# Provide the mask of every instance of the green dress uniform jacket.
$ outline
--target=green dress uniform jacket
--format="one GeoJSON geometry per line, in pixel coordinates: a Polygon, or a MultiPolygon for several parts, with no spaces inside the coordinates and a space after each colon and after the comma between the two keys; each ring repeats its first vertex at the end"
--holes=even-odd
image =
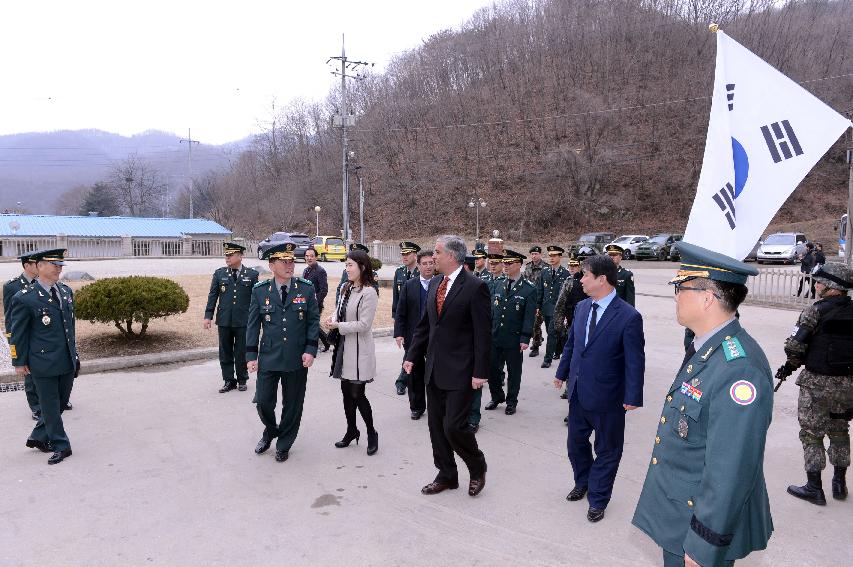
{"type": "Polygon", "coordinates": [[[529,344],[532,336],[536,309],[536,290],[533,284],[521,276],[507,292],[508,278],[504,276],[501,280],[490,289],[492,300],[492,345],[499,348],[518,349],[521,343],[529,344]]]}
{"type": "Polygon", "coordinates": [[[396,311],[399,299],[400,293],[403,287],[409,279],[414,278],[419,276],[419,270],[416,266],[410,274],[407,267],[401,264],[395,271],[393,281],[392,304],[392,318],[396,316],[396,311]]]}
{"type": "Polygon", "coordinates": [[[259,370],[277,372],[291,372],[303,368],[302,355],[307,353],[316,356],[318,347],[319,331],[319,310],[313,285],[309,280],[297,277],[292,277],[286,298],[282,301],[281,294],[275,283],[275,278],[257,283],[252,290],[252,300],[249,308],[246,343],[246,361],[258,360],[259,370]]]}
{"type": "Polygon", "coordinates": [[[766,435],[772,418],[773,398],[772,374],[767,359],[757,343],[735,320],[716,333],[681,368],[667,393],[657,431],[647,474],[632,522],[666,551],[681,556],[686,553],[703,567],[719,566],[765,548],[773,529],[763,469],[766,435]]]}
{"type": "Polygon", "coordinates": [[[549,265],[543,269],[537,282],[538,306],[543,316],[549,318],[553,316],[560,291],[565,280],[570,276],[570,272],[565,268],[561,266],[555,269],[549,265]]]}
{"type": "Polygon", "coordinates": [[[40,284],[36,283],[30,287],[21,290],[13,298],[11,308],[12,325],[10,343],[11,356],[13,366],[28,366],[32,375],[37,378],[44,376],[55,376],[75,373],[78,358],[76,347],[75,320],[73,305],[73,293],[70,287],[62,283],[57,283],[61,305],[57,305],[49,293],[42,288],[40,284]]]}
{"type": "Polygon", "coordinates": [[[8,340],[11,335],[11,322],[10,318],[11,314],[12,299],[16,293],[31,286],[31,282],[23,272],[22,274],[6,282],[3,286],[3,299],[4,321],[6,336],[8,340]]]}
{"type": "Polygon", "coordinates": [[[474,270],[473,273],[475,276],[485,281],[489,281],[494,278],[491,273],[487,267],[480,270],[474,270]]]}
{"type": "Polygon", "coordinates": [[[632,272],[619,265],[617,272],[617,280],[616,291],[618,296],[632,306],[635,306],[635,285],[632,272]]]}
{"type": "Polygon", "coordinates": [[[211,283],[205,313],[205,319],[214,319],[214,311],[216,308],[215,325],[229,327],[247,327],[249,305],[251,300],[253,286],[258,282],[259,274],[256,270],[241,265],[238,271],[236,280],[232,277],[230,267],[220,267],[214,272],[211,283]]]}

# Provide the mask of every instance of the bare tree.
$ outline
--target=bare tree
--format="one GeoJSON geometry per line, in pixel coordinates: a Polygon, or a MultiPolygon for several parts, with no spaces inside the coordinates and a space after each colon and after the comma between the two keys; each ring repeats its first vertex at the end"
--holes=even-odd
{"type": "Polygon", "coordinates": [[[129,156],[113,168],[109,177],[109,184],[119,204],[129,216],[137,217],[144,216],[152,216],[160,213],[163,207],[167,186],[162,174],[145,160],[134,154],[129,156]]]}

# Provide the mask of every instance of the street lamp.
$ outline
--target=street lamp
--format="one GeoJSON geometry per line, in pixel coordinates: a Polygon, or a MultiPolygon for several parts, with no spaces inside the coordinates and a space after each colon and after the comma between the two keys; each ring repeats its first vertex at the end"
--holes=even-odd
{"type": "Polygon", "coordinates": [[[467,206],[471,209],[475,209],[475,228],[475,241],[479,243],[479,230],[480,226],[479,217],[481,208],[485,208],[487,204],[483,199],[476,196],[470,200],[467,206]]]}
{"type": "Polygon", "coordinates": [[[319,214],[321,210],[321,206],[316,206],[314,207],[314,211],[316,214],[316,235],[318,238],[320,234],[319,231],[319,214]]]}

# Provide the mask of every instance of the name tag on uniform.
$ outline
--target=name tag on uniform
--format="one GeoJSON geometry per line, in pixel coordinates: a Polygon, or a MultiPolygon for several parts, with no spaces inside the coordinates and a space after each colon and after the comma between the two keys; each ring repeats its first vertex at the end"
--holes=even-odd
{"type": "Polygon", "coordinates": [[[697,402],[700,402],[703,392],[696,387],[686,382],[683,382],[680,391],[683,394],[697,402]]]}

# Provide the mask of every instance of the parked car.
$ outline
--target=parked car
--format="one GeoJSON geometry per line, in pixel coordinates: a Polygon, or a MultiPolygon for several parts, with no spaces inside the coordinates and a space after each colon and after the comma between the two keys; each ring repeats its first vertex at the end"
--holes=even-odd
{"type": "Polygon", "coordinates": [[[582,234],[579,239],[568,248],[569,256],[584,257],[596,254],[602,254],[606,245],[614,240],[616,234],[604,232],[597,232],[582,234]]]}
{"type": "Polygon", "coordinates": [[[786,232],[788,233],[776,233],[767,237],[758,249],[756,257],[757,263],[761,264],[771,262],[794,263],[798,261],[799,256],[805,252],[805,246],[807,242],[806,236],[802,233],[786,232]]]}
{"type": "Polygon", "coordinates": [[[753,261],[757,261],[757,254],[759,247],[763,244],[763,240],[758,240],[753,248],[743,260],[744,262],[753,261]]]}
{"type": "MultiPolygon", "coordinates": [[[[653,236],[646,241],[639,244],[636,249],[634,256],[636,260],[655,259],[662,261],[670,259],[673,249],[673,243],[680,241],[684,236],[680,234],[665,233],[661,233],[653,236]]],[[[680,258],[676,251],[676,259],[680,258]]]]}
{"type": "Polygon", "coordinates": [[[346,257],[346,249],[345,242],[340,237],[328,236],[317,236],[312,240],[313,246],[316,251],[320,261],[339,260],[344,261],[346,257]]]}
{"type": "Polygon", "coordinates": [[[640,244],[649,239],[648,235],[622,235],[615,239],[610,244],[618,245],[624,250],[623,254],[623,258],[627,260],[631,259],[636,254],[636,249],[640,244]]]}
{"type": "Polygon", "coordinates": [[[270,248],[277,245],[288,242],[292,242],[297,245],[294,254],[295,258],[304,260],[305,250],[312,244],[312,240],[308,235],[300,233],[276,232],[264,240],[258,243],[257,250],[258,258],[262,259],[265,251],[270,248]]]}

